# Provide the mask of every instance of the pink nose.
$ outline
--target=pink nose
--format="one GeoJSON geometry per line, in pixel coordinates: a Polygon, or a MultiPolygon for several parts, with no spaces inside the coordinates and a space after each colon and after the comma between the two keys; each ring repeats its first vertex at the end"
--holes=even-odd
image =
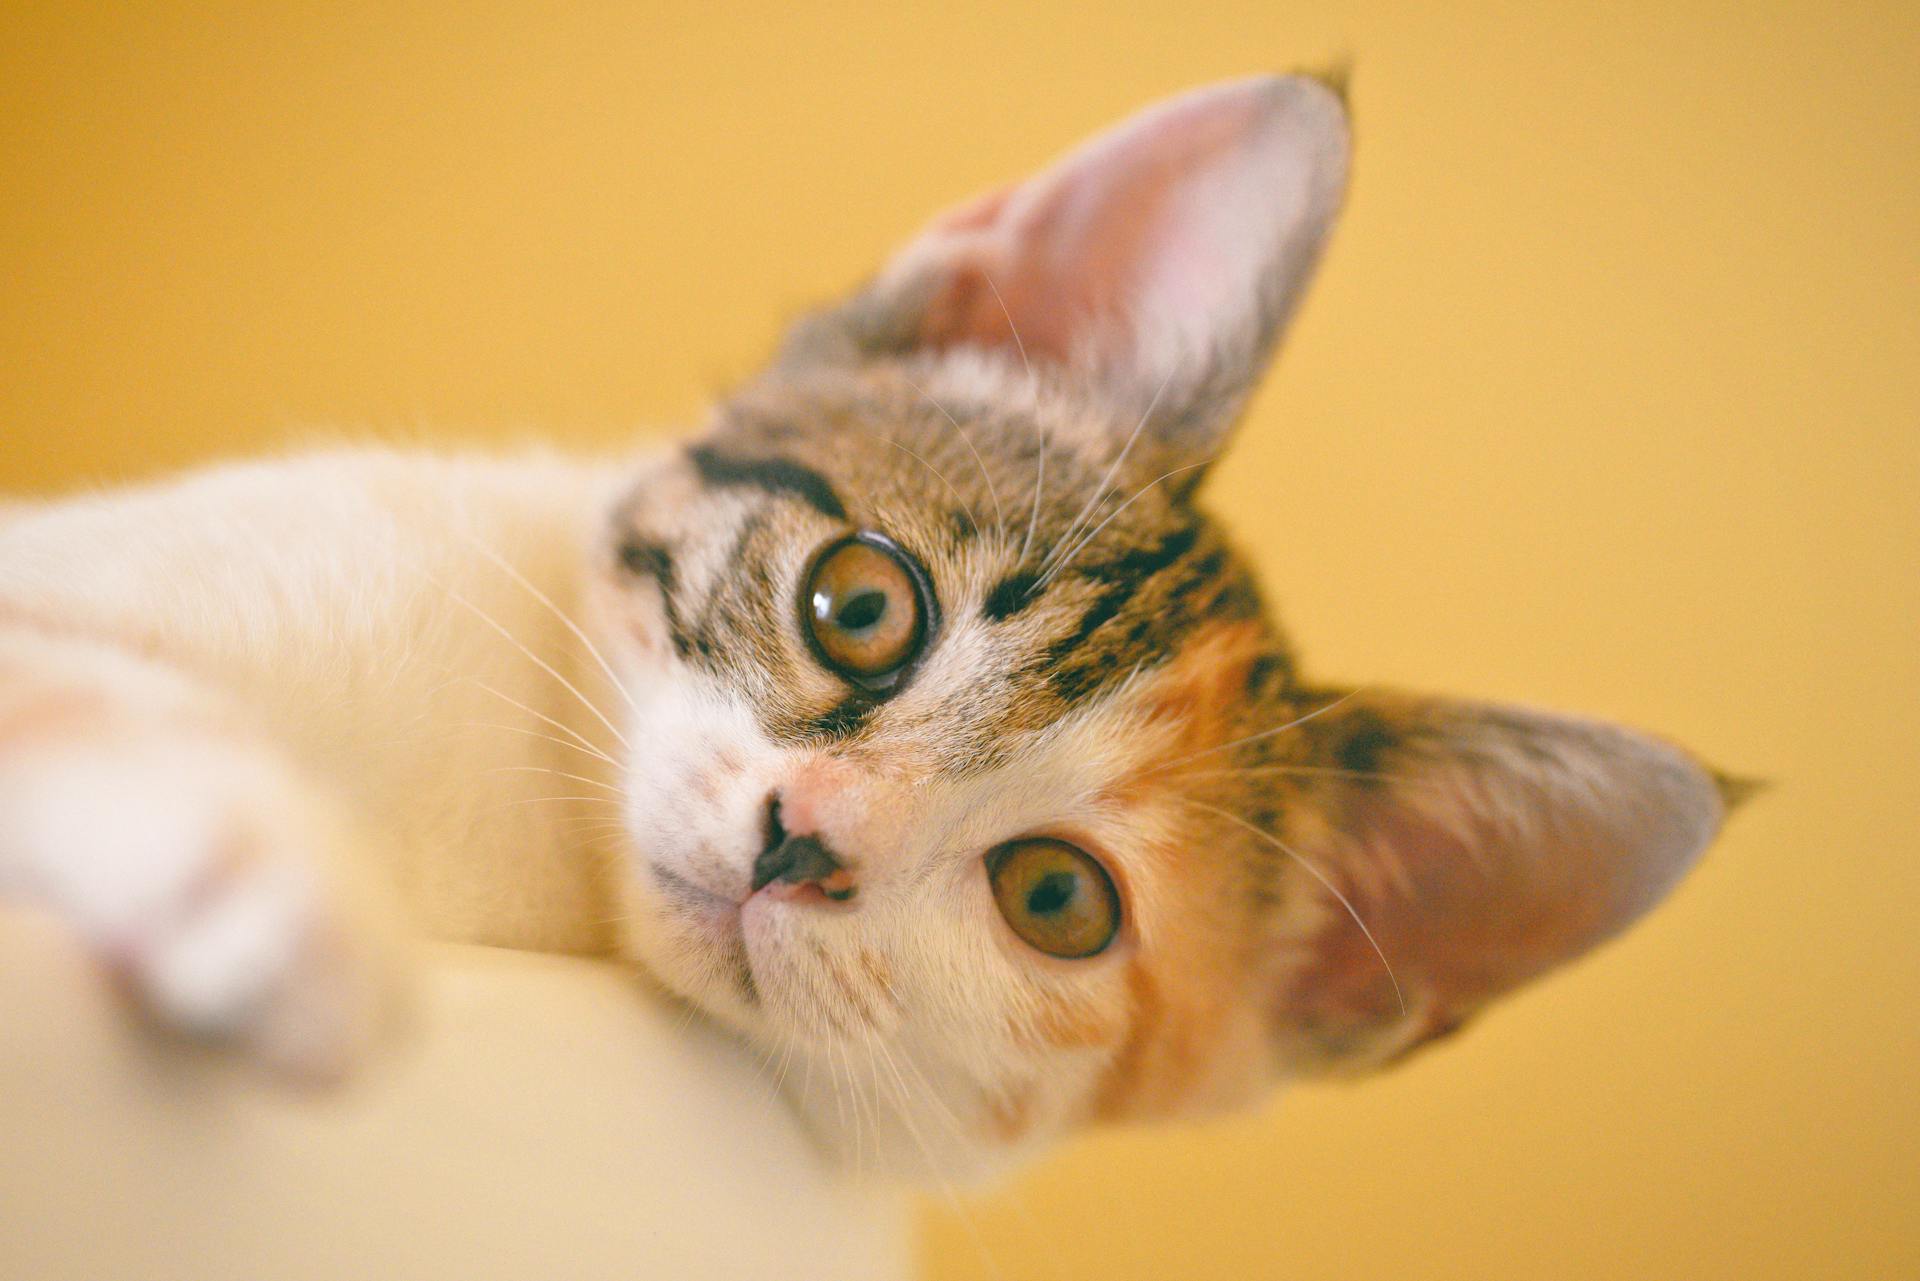
{"type": "Polygon", "coordinates": [[[815,758],[793,770],[773,791],[780,809],[780,818],[786,832],[803,835],[817,835],[828,823],[827,811],[836,800],[844,797],[852,780],[846,777],[845,767],[838,762],[825,758],[815,758]]]}

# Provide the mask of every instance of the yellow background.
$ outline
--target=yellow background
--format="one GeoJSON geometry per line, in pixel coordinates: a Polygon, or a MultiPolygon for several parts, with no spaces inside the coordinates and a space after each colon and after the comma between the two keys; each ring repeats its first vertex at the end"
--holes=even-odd
{"type": "Polygon", "coordinates": [[[1670,904],[1627,941],[1512,1003],[1456,1042],[1366,1087],[1299,1091],[1263,1116],[1196,1131],[1092,1139],[956,1214],[932,1211],[925,1245],[934,1278],[1771,1278],[1920,1276],[1920,982],[1914,818],[1920,727],[1920,13],[1911,5],[1193,3],[1139,5],[543,6],[342,4],[0,9],[0,487],[46,493],[294,440],[319,425],[393,439],[614,441],[688,415],[765,352],[783,316],[852,282],[935,207],[1028,169],[1081,134],[1157,96],[1209,79],[1353,54],[1360,154],[1349,217],[1289,349],[1212,494],[1244,535],[1319,671],[1591,710],[1664,729],[1731,767],[1777,779],[1670,904]]]}

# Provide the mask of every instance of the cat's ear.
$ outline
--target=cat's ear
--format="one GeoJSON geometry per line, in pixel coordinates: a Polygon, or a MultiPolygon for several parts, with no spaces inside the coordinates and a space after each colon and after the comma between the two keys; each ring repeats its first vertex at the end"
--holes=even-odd
{"type": "Polygon", "coordinates": [[[1754,786],[1715,775],[1675,746],[1619,726],[1525,709],[1362,692],[1318,702],[1323,711],[1298,727],[1310,746],[1302,769],[1275,772],[1287,781],[1279,825],[1298,887],[1280,923],[1288,954],[1272,1007],[1280,1043],[1299,1070],[1361,1070],[1388,1062],[1459,1026],[1488,1002],[1618,934],[1671,890],[1717,832],[1726,812],[1754,786]]]}
{"type": "Polygon", "coordinates": [[[1350,140],[1344,103],[1337,89],[1310,77],[1260,77],[1207,87],[1158,104],[1083,145],[1024,183],[976,199],[933,221],[855,300],[797,330],[788,359],[865,358],[929,351],[982,351],[1016,372],[1028,361],[1104,402],[1119,429],[1130,432],[1143,415],[1162,444],[1203,456],[1215,452],[1297,303],[1342,202],[1350,140]]]}

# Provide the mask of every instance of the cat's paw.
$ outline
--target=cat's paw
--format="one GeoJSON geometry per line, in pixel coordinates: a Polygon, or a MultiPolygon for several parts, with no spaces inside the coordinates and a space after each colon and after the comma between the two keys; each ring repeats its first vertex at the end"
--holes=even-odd
{"type": "Polygon", "coordinates": [[[397,947],[336,879],[343,839],[333,814],[272,756],[224,740],[157,735],[48,743],[0,759],[0,891],[38,901],[65,917],[117,977],[138,1008],[163,1027],[236,1048],[281,1071],[301,1079],[332,1080],[348,1072],[391,1025],[396,1005],[397,947]]]}

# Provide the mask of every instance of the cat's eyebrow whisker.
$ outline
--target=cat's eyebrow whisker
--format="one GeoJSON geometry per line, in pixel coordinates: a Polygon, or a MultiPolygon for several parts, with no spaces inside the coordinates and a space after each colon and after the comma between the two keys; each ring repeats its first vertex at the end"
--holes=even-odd
{"type": "Polygon", "coordinates": [[[996,512],[996,527],[1004,537],[1005,531],[1005,513],[997,494],[997,490],[982,457],[964,428],[946,408],[914,380],[906,378],[907,382],[954,427],[973,456],[979,471],[989,490],[996,512]]]}
{"type": "Polygon", "coordinates": [[[625,750],[632,751],[631,745],[604,712],[575,685],[495,619],[456,591],[443,585],[442,589],[450,599],[467,609],[574,696],[614,737],[625,750]]]}
{"type": "Polygon", "coordinates": [[[1402,1015],[1408,1012],[1406,1001],[1394,970],[1376,938],[1348,896],[1339,889],[1327,875],[1307,859],[1271,833],[1228,810],[1186,797],[1185,803],[1215,814],[1241,827],[1285,854],[1317,881],[1340,903],[1360,930],[1380,961],[1389,979],[1402,1015]]]}
{"type": "Polygon", "coordinates": [[[1037,581],[1033,590],[1040,590],[1071,565],[1072,561],[1116,518],[1136,501],[1158,485],[1176,475],[1209,465],[1214,459],[1210,457],[1171,470],[1150,481],[1117,507],[1088,532],[1074,543],[1071,550],[1056,558],[1051,568],[1047,569],[1037,581]]]}
{"type": "Polygon", "coordinates": [[[590,777],[541,766],[527,765],[506,765],[486,769],[480,772],[485,775],[521,772],[539,773],[559,777],[590,786],[600,788],[617,796],[625,797],[626,793],[622,788],[590,777]]]}
{"type": "MultiPolygon", "coordinates": [[[[1023,565],[1028,555],[1036,532],[1044,483],[1047,436],[1044,425],[1041,430],[1036,450],[1036,476],[1029,522],[1016,563],[1023,565]]],[[[1029,389],[1037,413],[1039,398],[1037,378],[1027,350],[1009,309],[991,274],[982,271],[982,275],[1007,321],[1008,327],[1027,374],[1029,389]]]]}
{"type": "Polygon", "coordinates": [[[1075,537],[1110,490],[1111,481],[1125,461],[1146,426],[1173,377],[1173,372],[1169,371],[1137,423],[1084,506],[1071,523],[1042,570],[1051,566],[1060,549],[1075,537]]]}
{"type": "Polygon", "coordinates": [[[1018,563],[1024,564],[1029,553],[1037,528],[1037,522],[1041,504],[1041,497],[1044,483],[1046,452],[1048,439],[1043,426],[1036,448],[1036,477],[1031,514],[1028,527],[1020,549],[1018,563]]]}
{"type": "Polygon", "coordinates": [[[915,450],[889,437],[881,437],[888,444],[912,457],[939,479],[966,514],[969,522],[977,531],[981,526],[974,512],[951,481],[935,466],[915,450]]]}
{"type": "Polygon", "coordinates": [[[640,709],[599,648],[569,614],[564,611],[543,591],[496,551],[469,533],[456,527],[455,532],[466,538],[469,544],[555,616],[583,645],[612,685],[628,703],[629,709],[637,713],[640,709]]]}
{"type": "Polygon", "coordinates": [[[1007,321],[1010,334],[1015,344],[1028,377],[1030,389],[1037,389],[1037,382],[1031,361],[1024,343],[1005,301],[990,273],[982,271],[982,275],[1007,321]]]}
{"type": "Polygon", "coordinates": [[[1271,737],[1295,728],[1335,709],[1366,690],[1362,687],[1351,691],[1325,705],[1276,727],[1224,743],[1213,745],[1161,763],[1152,770],[1148,771],[1149,776],[1156,775],[1176,765],[1214,753],[1228,750],[1271,737]]]}

